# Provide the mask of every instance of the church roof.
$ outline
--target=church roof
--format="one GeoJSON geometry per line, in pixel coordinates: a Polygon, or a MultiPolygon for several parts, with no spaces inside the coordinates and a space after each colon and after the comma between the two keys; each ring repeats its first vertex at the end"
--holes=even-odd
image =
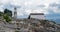
{"type": "Polygon", "coordinates": [[[44,13],[30,13],[30,15],[44,15],[44,13]]]}

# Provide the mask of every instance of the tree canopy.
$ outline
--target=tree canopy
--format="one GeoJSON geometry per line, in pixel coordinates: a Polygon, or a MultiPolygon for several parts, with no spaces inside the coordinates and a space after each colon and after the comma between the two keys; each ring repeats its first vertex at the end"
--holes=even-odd
{"type": "Polygon", "coordinates": [[[3,16],[6,21],[6,22],[10,22],[12,19],[11,20],[12,16],[12,11],[7,9],[4,10],[4,15],[3,16]]]}
{"type": "Polygon", "coordinates": [[[3,17],[6,21],[6,22],[10,23],[11,19],[11,17],[6,14],[4,14],[3,17]]]}
{"type": "Polygon", "coordinates": [[[6,14],[11,17],[12,17],[12,11],[7,9],[5,9],[4,12],[4,14],[6,14]]]}
{"type": "Polygon", "coordinates": [[[3,12],[0,12],[0,16],[2,16],[5,20],[5,21],[9,23],[12,19],[11,20],[12,16],[12,11],[7,9],[5,9],[3,14],[3,12]]]}

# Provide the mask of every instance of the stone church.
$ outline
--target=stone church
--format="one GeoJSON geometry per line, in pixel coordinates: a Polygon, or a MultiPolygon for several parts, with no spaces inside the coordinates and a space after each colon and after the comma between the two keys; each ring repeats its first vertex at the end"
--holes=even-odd
{"type": "MultiPolygon", "coordinates": [[[[30,14],[27,19],[33,18],[41,20],[45,20],[45,16],[44,13],[30,13],[30,14]]],[[[14,11],[14,17],[12,17],[16,20],[18,20],[17,17],[17,8],[15,6],[14,11]]]]}

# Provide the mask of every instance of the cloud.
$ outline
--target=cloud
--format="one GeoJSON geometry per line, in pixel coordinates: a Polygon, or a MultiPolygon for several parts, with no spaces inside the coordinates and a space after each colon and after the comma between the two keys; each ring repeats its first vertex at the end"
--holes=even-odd
{"type": "Polygon", "coordinates": [[[25,15],[29,15],[31,13],[40,13],[49,14],[50,12],[49,13],[50,8],[54,13],[60,13],[60,3],[59,5],[60,1],[60,0],[0,0],[0,10],[3,11],[3,8],[7,8],[13,11],[15,11],[13,9],[16,5],[17,9],[17,15],[20,16],[25,15]]]}
{"type": "Polygon", "coordinates": [[[60,3],[51,3],[49,7],[49,9],[53,10],[53,12],[58,13],[60,13],[60,3]]]}

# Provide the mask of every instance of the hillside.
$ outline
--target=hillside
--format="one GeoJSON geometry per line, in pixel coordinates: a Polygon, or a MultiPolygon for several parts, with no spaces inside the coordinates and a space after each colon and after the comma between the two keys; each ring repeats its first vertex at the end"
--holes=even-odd
{"type": "Polygon", "coordinates": [[[50,21],[50,20],[38,20],[38,19],[33,19],[32,17],[31,19],[20,19],[21,20],[17,19],[17,22],[14,23],[11,23],[10,24],[4,21],[0,21],[0,27],[1,29],[0,30],[3,29],[4,31],[6,31],[6,32],[9,31],[9,32],[59,32],[60,31],[60,25],[57,24],[54,21],[50,21]],[[2,27],[4,27],[2,28],[2,27]]]}

